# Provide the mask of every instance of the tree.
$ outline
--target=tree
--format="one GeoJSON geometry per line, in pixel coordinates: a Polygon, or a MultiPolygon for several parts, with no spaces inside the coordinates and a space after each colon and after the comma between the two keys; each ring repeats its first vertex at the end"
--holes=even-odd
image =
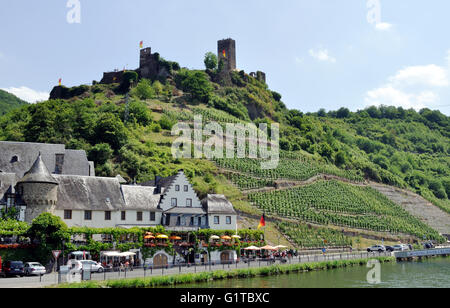
{"type": "Polygon", "coordinates": [[[89,152],[88,156],[89,160],[94,161],[95,163],[103,165],[105,163],[112,157],[113,151],[108,143],[101,143],[100,144],[96,144],[89,152]]]}
{"type": "Polygon", "coordinates": [[[70,237],[67,226],[60,217],[47,213],[43,213],[33,220],[30,228],[27,233],[27,236],[34,242],[39,242],[38,247],[34,251],[35,257],[38,258],[41,263],[46,264],[51,258],[51,254],[52,250],[59,250],[63,248],[63,243],[69,241],[70,237]]]}
{"type": "Polygon", "coordinates": [[[134,90],[134,92],[139,99],[144,100],[153,98],[155,94],[155,92],[150,81],[147,79],[142,79],[138,84],[134,90]]]}
{"type": "Polygon", "coordinates": [[[205,55],[204,62],[206,69],[213,70],[215,70],[218,66],[218,60],[217,56],[213,53],[211,52],[207,52],[205,55]]]}

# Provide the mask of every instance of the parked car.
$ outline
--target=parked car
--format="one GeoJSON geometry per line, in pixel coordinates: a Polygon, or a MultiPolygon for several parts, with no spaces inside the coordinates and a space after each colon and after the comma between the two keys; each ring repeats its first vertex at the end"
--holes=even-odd
{"type": "Polygon", "coordinates": [[[7,277],[19,276],[22,277],[25,275],[24,270],[24,265],[22,261],[7,261],[3,263],[2,268],[2,273],[1,271],[2,276],[7,277]]]}
{"type": "Polygon", "coordinates": [[[431,249],[435,248],[435,247],[432,241],[426,241],[428,242],[424,242],[423,245],[424,249],[431,249]]]}
{"type": "Polygon", "coordinates": [[[395,251],[395,248],[392,246],[385,246],[387,252],[391,252],[395,251]]]}
{"type": "Polygon", "coordinates": [[[104,271],[104,267],[99,263],[95,261],[89,260],[80,260],[79,262],[81,263],[83,268],[87,268],[91,270],[93,272],[99,273],[103,273],[104,271]]]}
{"type": "Polygon", "coordinates": [[[366,251],[371,252],[386,252],[386,247],[382,245],[375,245],[366,249],[368,250],[366,251]]]}
{"type": "Polygon", "coordinates": [[[82,267],[82,262],[75,259],[70,259],[67,263],[68,268],[69,266],[69,271],[71,271],[73,273],[81,273],[82,267]]]}
{"type": "Polygon", "coordinates": [[[24,271],[25,275],[29,276],[34,275],[45,275],[46,273],[46,269],[44,266],[37,262],[27,262],[26,264],[25,262],[24,271]]]}

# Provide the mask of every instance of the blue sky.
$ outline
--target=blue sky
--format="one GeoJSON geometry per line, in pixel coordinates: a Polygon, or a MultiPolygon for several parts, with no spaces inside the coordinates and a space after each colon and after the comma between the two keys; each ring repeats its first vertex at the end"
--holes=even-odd
{"type": "Polygon", "coordinates": [[[0,0],[0,87],[31,101],[45,99],[60,77],[66,86],[89,84],[94,80],[100,80],[104,71],[127,68],[134,69],[138,67],[139,42],[143,40],[145,46],[150,46],[168,60],[178,61],[184,67],[203,68],[203,55],[209,51],[216,52],[216,40],[231,37],[237,41],[237,56],[238,68],[250,72],[258,70],[266,71],[269,88],[282,94],[286,106],[306,112],[320,109],[333,110],[345,106],[353,110],[362,109],[369,105],[383,104],[417,108],[428,107],[450,115],[450,42],[448,38],[450,1],[386,0],[283,0],[277,1],[255,0],[171,0],[161,1],[81,0],[81,23],[68,23],[67,14],[71,9],[66,7],[68,0],[14,1],[0,0]],[[372,13],[379,3],[379,14],[372,13]],[[368,20],[368,15],[377,17],[368,20]]]}

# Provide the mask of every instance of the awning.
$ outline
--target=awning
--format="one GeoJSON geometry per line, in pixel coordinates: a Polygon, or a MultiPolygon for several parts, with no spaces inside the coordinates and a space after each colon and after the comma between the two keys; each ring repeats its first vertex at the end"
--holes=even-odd
{"type": "Polygon", "coordinates": [[[276,250],[278,249],[269,245],[262,247],[259,249],[264,250],[276,250]]]}

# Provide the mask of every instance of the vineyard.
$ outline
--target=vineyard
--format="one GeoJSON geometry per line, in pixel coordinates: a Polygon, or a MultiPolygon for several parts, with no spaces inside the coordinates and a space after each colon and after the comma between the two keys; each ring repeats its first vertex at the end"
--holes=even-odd
{"type": "Polygon", "coordinates": [[[269,180],[261,179],[249,176],[239,174],[235,173],[227,173],[226,175],[228,180],[230,181],[237,186],[242,190],[247,190],[256,189],[264,187],[274,187],[275,183],[273,181],[269,180]]]}
{"type": "Polygon", "coordinates": [[[277,224],[277,228],[284,234],[300,248],[311,248],[332,247],[343,247],[352,246],[352,239],[346,236],[341,232],[332,229],[326,228],[316,228],[309,226],[305,224],[296,224],[283,222],[277,224]]]}
{"type": "Polygon", "coordinates": [[[261,169],[261,161],[256,159],[230,159],[224,158],[215,160],[218,166],[225,169],[234,170],[255,177],[263,178],[267,180],[272,180],[283,179],[303,181],[320,174],[326,174],[338,176],[355,182],[360,182],[364,181],[363,177],[354,172],[340,169],[333,165],[323,164],[312,160],[300,159],[293,160],[291,159],[280,159],[277,169],[271,169],[267,170],[261,169]]]}
{"type": "Polygon", "coordinates": [[[434,230],[376,191],[369,187],[361,187],[336,181],[319,181],[308,186],[279,191],[249,194],[249,200],[268,214],[305,221],[322,225],[331,225],[383,232],[410,234],[418,237],[443,241],[442,237],[434,230]]]}

